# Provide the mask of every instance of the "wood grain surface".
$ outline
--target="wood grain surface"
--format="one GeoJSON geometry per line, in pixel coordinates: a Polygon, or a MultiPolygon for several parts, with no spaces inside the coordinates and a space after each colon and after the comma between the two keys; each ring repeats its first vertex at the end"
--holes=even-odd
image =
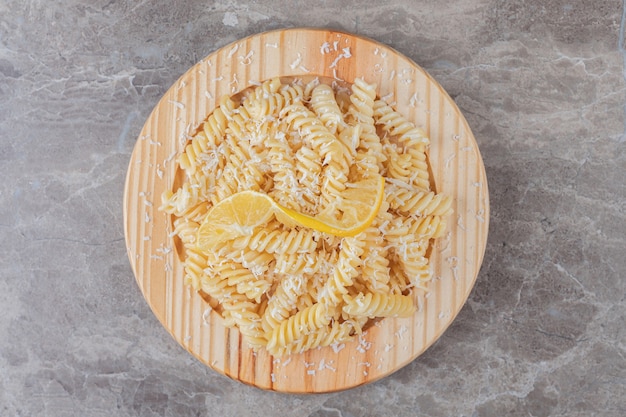
{"type": "Polygon", "coordinates": [[[489,221],[489,202],[486,176],[478,147],[466,121],[453,101],[435,80],[412,61],[392,49],[374,41],[342,32],[314,29],[291,29],[263,33],[240,40],[218,50],[196,64],[173,85],[159,102],[145,123],[132,154],[127,175],[124,198],[125,235],[129,258],[138,284],[155,315],[176,340],[195,357],[215,370],[239,381],[265,389],[297,393],[316,393],[342,390],[380,379],[408,364],[435,342],[455,318],[472,289],[484,255],[489,221]],[[434,274],[427,293],[418,290],[414,295],[419,307],[413,317],[401,319],[384,319],[369,328],[366,334],[338,347],[328,347],[277,359],[263,351],[255,353],[245,346],[237,330],[225,328],[222,320],[201,297],[184,284],[182,252],[171,237],[172,227],[170,216],[158,211],[162,191],[172,188],[178,172],[176,159],[191,134],[213,110],[222,94],[232,95],[254,84],[276,76],[293,77],[324,77],[349,83],[359,76],[378,86],[378,96],[393,104],[397,110],[427,132],[431,140],[429,157],[436,189],[453,196],[454,214],[448,220],[448,234],[436,241],[430,259],[434,274]]]}

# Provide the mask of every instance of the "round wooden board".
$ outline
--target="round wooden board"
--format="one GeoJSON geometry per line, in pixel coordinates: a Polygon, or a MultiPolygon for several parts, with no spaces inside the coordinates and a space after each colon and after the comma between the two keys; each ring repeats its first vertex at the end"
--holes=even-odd
{"type": "Polygon", "coordinates": [[[377,380],[405,366],[436,341],[453,320],[465,302],[478,274],[486,246],[489,212],[487,181],[480,153],[471,131],[456,105],[437,82],[411,60],[386,46],[368,39],[341,32],[316,29],[287,29],[258,34],[225,46],[194,65],[169,89],[148,118],[132,153],[126,180],[124,199],[125,235],[129,258],[139,286],[155,315],[178,342],[197,358],[215,370],[237,380],[265,389],[297,393],[320,393],[346,389],[377,380]],[[171,235],[171,219],[158,209],[162,192],[172,187],[177,171],[177,159],[190,135],[213,110],[222,95],[231,95],[259,82],[277,76],[302,77],[320,76],[350,82],[359,77],[378,85],[378,95],[394,105],[396,109],[427,132],[431,140],[429,157],[436,190],[454,196],[454,214],[448,221],[448,235],[436,241],[430,260],[434,273],[428,293],[417,291],[418,310],[411,318],[382,320],[351,342],[334,348],[329,347],[276,359],[263,351],[255,353],[243,343],[238,331],[225,328],[220,316],[209,308],[207,303],[184,283],[182,258],[171,235]]]}

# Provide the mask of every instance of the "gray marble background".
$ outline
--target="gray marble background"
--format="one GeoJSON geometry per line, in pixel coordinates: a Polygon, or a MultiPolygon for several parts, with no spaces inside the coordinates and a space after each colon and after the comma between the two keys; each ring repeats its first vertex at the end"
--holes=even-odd
{"type": "Polygon", "coordinates": [[[626,176],[624,6],[619,0],[592,0],[312,1],[237,1],[227,5],[208,1],[0,0],[0,361],[0,416],[346,416],[626,416],[626,280],[626,176]],[[444,86],[466,115],[483,154],[489,181],[492,208],[491,227],[485,261],[472,294],[455,322],[436,344],[410,365],[381,381],[341,393],[307,396],[278,394],[249,387],[219,375],[188,355],[155,319],[135,283],[126,255],[122,224],[123,184],[130,154],[145,119],[162,94],[190,65],[221,46],[259,31],[295,26],[316,26],[346,30],[382,41],[417,61],[444,86]]]}

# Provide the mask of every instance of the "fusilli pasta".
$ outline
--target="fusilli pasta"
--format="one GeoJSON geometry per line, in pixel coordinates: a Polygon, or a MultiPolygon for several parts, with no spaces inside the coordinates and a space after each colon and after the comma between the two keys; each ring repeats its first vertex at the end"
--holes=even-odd
{"type": "Polygon", "coordinates": [[[431,189],[427,154],[428,138],[424,132],[382,100],[376,100],[376,86],[359,79],[348,89],[327,85],[316,78],[303,86],[297,82],[285,83],[276,77],[233,97],[224,97],[184,147],[178,161],[184,180],[162,195],[161,209],[172,216],[172,232],[184,250],[185,281],[214,305],[228,327],[236,327],[253,350],[264,349],[277,356],[295,353],[346,341],[360,333],[371,318],[409,316],[415,311],[414,288],[426,289],[432,274],[428,257],[432,239],[442,236],[446,226],[445,218],[451,214],[452,199],[431,189]],[[197,242],[197,231],[212,208],[235,193],[250,190],[266,193],[282,206],[311,216],[332,216],[336,219],[349,214],[339,209],[361,179],[383,175],[385,179],[384,201],[372,225],[354,237],[339,237],[273,218],[222,243],[215,250],[205,251],[197,242]]]}

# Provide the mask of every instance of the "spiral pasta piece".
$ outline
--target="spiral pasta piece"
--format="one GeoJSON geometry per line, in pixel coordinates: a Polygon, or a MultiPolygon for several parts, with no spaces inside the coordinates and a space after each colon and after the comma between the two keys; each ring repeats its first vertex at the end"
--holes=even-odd
{"type": "Polygon", "coordinates": [[[334,344],[338,344],[349,340],[353,337],[352,334],[354,327],[352,323],[347,321],[343,322],[334,321],[328,326],[322,327],[302,336],[290,343],[284,346],[277,345],[267,349],[269,353],[276,356],[281,356],[296,353],[301,353],[319,347],[325,347],[334,344]]]}
{"type": "Polygon", "coordinates": [[[380,317],[407,317],[411,315],[415,312],[415,306],[411,297],[399,294],[387,294],[378,292],[376,293],[369,293],[365,294],[361,293],[353,298],[348,297],[346,303],[343,307],[343,312],[352,316],[364,316],[369,318],[380,317]]]}
{"type": "Polygon", "coordinates": [[[306,146],[302,146],[296,153],[295,169],[297,181],[300,187],[301,198],[303,202],[301,209],[306,213],[316,213],[320,205],[321,185],[322,163],[319,159],[319,155],[313,150],[306,146]]]}
{"type": "Polygon", "coordinates": [[[410,183],[418,188],[426,191],[430,190],[430,184],[428,168],[428,164],[426,160],[426,153],[418,148],[408,147],[406,151],[411,157],[411,169],[413,173],[410,178],[410,183]]]}
{"type": "Polygon", "coordinates": [[[396,273],[401,273],[405,277],[408,286],[417,286],[423,288],[425,283],[431,279],[432,274],[426,253],[428,246],[428,240],[410,234],[405,237],[391,242],[392,262],[396,266],[391,270],[396,273]]]}
{"type": "Polygon", "coordinates": [[[316,330],[328,325],[332,316],[329,312],[329,307],[323,303],[316,303],[290,317],[272,330],[268,337],[267,349],[270,351],[277,346],[285,346],[293,343],[316,330]]]}
{"type": "MultiPolygon", "coordinates": [[[[249,134],[250,136],[250,131],[256,124],[251,119],[252,117],[245,107],[240,107],[234,111],[226,129],[226,133],[232,136],[232,137],[237,140],[233,141],[239,145],[233,148],[233,142],[228,143],[228,149],[235,152],[237,147],[241,148],[238,143],[243,142],[245,143],[250,141],[249,134]]],[[[244,155],[238,155],[240,159],[245,159],[245,157],[249,155],[242,154],[244,155]]]]}
{"type": "Polygon", "coordinates": [[[262,276],[245,267],[241,264],[236,262],[225,262],[219,270],[221,278],[225,280],[230,287],[234,287],[239,294],[245,295],[248,299],[255,300],[259,303],[262,295],[266,293],[272,285],[270,281],[262,278],[262,276]]]}
{"type": "Polygon", "coordinates": [[[249,148],[245,148],[242,141],[237,141],[234,137],[227,135],[224,144],[226,145],[224,152],[226,158],[230,163],[224,169],[218,177],[211,197],[212,204],[216,204],[239,191],[248,190],[258,190],[262,189],[265,177],[263,173],[255,163],[247,163],[253,154],[249,148]]]}
{"type": "Polygon", "coordinates": [[[257,349],[267,344],[267,339],[264,332],[261,327],[261,319],[258,313],[259,305],[249,300],[245,295],[239,294],[235,294],[223,302],[224,314],[227,320],[232,320],[251,348],[257,349]]]}
{"type": "Polygon", "coordinates": [[[343,300],[343,296],[348,292],[347,288],[353,284],[353,279],[357,276],[359,272],[358,268],[361,266],[362,262],[361,256],[364,251],[365,242],[355,237],[350,237],[342,239],[341,249],[339,253],[337,264],[326,283],[319,298],[328,305],[337,305],[343,300]]]}
{"type": "Polygon", "coordinates": [[[229,263],[219,259],[216,254],[202,253],[198,248],[192,251],[204,257],[205,262],[202,275],[200,281],[200,286],[203,292],[216,300],[217,302],[222,303],[228,300],[237,292],[235,287],[228,284],[228,282],[222,273],[228,273],[231,267],[229,263]]]}
{"type": "Polygon", "coordinates": [[[175,193],[170,190],[164,192],[161,198],[162,203],[159,209],[165,212],[180,217],[184,216],[185,212],[187,212],[189,208],[197,205],[200,203],[199,192],[198,188],[188,183],[184,183],[175,193]]]}
{"type": "Polygon", "coordinates": [[[333,89],[329,86],[325,84],[320,84],[313,89],[310,101],[310,104],[315,113],[329,131],[334,134],[343,123],[343,115],[336,101],[333,89]]]}
{"type": "Polygon", "coordinates": [[[247,245],[250,249],[262,252],[281,254],[285,254],[308,253],[316,250],[318,244],[316,240],[316,232],[311,229],[291,229],[287,230],[277,229],[270,231],[264,229],[253,235],[248,239],[247,245]]]}
{"type": "Polygon", "coordinates": [[[365,284],[368,290],[375,292],[389,292],[389,269],[388,250],[384,244],[384,239],[380,230],[378,227],[370,227],[364,233],[365,246],[363,256],[363,263],[361,267],[361,274],[362,280],[365,284]]]}
{"type": "Polygon", "coordinates": [[[356,78],[352,88],[352,93],[349,98],[351,104],[348,113],[358,123],[363,123],[369,125],[373,125],[374,106],[376,94],[375,85],[368,84],[361,78],[356,78]]]}
{"type": "Polygon", "coordinates": [[[332,268],[323,251],[322,252],[300,253],[291,253],[275,254],[275,272],[279,274],[288,275],[294,275],[320,273],[325,274],[329,272],[332,268]]]}
{"type": "Polygon", "coordinates": [[[240,187],[240,171],[229,164],[221,173],[217,180],[211,196],[211,203],[214,205],[236,193],[240,187]]]}
{"type": "Polygon", "coordinates": [[[392,185],[386,191],[386,197],[392,209],[397,210],[408,215],[421,216],[427,216],[431,215],[444,216],[451,214],[452,210],[452,198],[443,194],[437,194],[431,191],[428,192],[410,187],[400,187],[392,185]]]}
{"type": "Polygon", "coordinates": [[[262,316],[261,326],[266,333],[277,327],[280,323],[284,321],[289,317],[296,306],[297,302],[301,295],[305,293],[307,289],[307,281],[305,275],[289,275],[282,279],[276,290],[268,302],[265,310],[262,316]]]}
{"type": "Polygon", "coordinates": [[[218,147],[221,142],[227,126],[235,108],[235,102],[226,96],[222,96],[219,107],[211,114],[203,124],[202,128],[209,144],[214,148],[218,147]]]}
{"type": "Polygon", "coordinates": [[[323,165],[329,163],[330,155],[338,155],[342,154],[341,143],[320,121],[315,114],[305,106],[301,104],[293,104],[283,109],[282,115],[290,127],[296,129],[304,139],[317,153],[322,160],[323,165]]]}
{"type": "Polygon", "coordinates": [[[376,124],[381,125],[383,129],[392,135],[398,137],[398,141],[406,145],[410,143],[413,147],[417,144],[424,146],[429,145],[429,140],[425,133],[402,115],[382,100],[376,100],[373,105],[373,115],[376,124]]]}
{"type": "Polygon", "coordinates": [[[434,238],[441,237],[446,229],[446,222],[440,215],[430,215],[429,216],[412,218],[412,223],[409,227],[409,231],[410,235],[415,236],[417,240],[423,241],[434,238]]]}
{"type": "Polygon", "coordinates": [[[298,210],[300,209],[301,203],[306,204],[299,192],[298,181],[295,164],[295,155],[287,140],[285,133],[281,131],[278,131],[268,137],[266,143],[269,148],[268,155],[270,165],[270,169],[273,174],[273,189],[270,194],[282,206],[298,210]]]}
{"type": "Polygon", "coordinates": [[[189,246],[195,243],[197,231],[199,224],[196,222],[187,219],[187,218],[182,217],[176,219],[173,223],[174,229],[173,233],[175,233],[181,240],[185,246],[189,246]]]}
{"type": "Polygon", "coordinates": [[[310,102],[313,90],[318,86],[321,84],[321,83],[318,77],[315,77],[315,78],[306,83],[303,89],[303,101],[308,102],[310,102]]]}
{"type": "Polygon", "coordinates": [[[283,97],[285,106],[300,103],[304,100],[304,95],[303,88],[296,84],[283,84],[277,92],[283,97]]]}
{"type": "Polygon", "coordinates": [[[430,186],[428,168],[425,151],[429,143],[429,139],[424,132],[382,100],[377,100],[374,104],[374,115],[375,123],[390,134],[396,138],[397,142],[403,146],[403,155],[409,155],[410,169],[413,173],[410,179],[410,183],[424,190],[430,190],[430,186]]]}
{"type": "MultiPolygon", "coordinates": [[[[259,86],[253,89],[243,101],[242,106],[252,119],[261,119],[273,113],[274,109],[280,110],[283,105],[282,101],[279,103],[276,102],[276,96],[275,94],[281,86],[280,78],[274,78],[264,82],[259,86]]],[[[282,100],[282,96],[277,97],[282,100]]]]}
{"type": "Polygon", "coordinates": [[[182,216],[189,221],[195,222],[196,223],[200,223],[204,218],[210,207],[210,205],[207,201],[203,201],[195,205],[190,207],[182,213],[182,216]]]}
{"type": "Polygon", "coordinates": [[[399,259],[399,265],[401,266],[401,270],[409,284],[408,287],[416,287],[424,289],[426,284],[432,279],[432,271],[425,256],[417,254],[411,254],[403,258],[399,259]]]}
{"type": "Polygon", "coordinates": [[[200,160],[200,155],[209,150],[209,142],[206,134],[202,131],[194,136],[190,144],[186,145],[185,152],[180,155],[179,160],[179,165],[189,173],[192,174],[196,171],[197,165],[200,160]]]}
{"type": "Polygon", "coordinates": [[[228,119],[234,108],[235,104],[229,97],[225,96],[221,99],[220,104],[203,125],[202,130],[195,134],[190,143],[186,146],[185,151],[179,157],[178,161],[180,166],[190,174],[192,174],[196,171],[198,164],[201,164],[204,158],[203,154],[214,148],[220,143],[225,131],[228,119]]]}
{"type": "Polygon", "coordinates": [[[382,164],[386,159],[380,139],[377,135],[373,117],[374,111],[374,101],[376,94],[374,85],[367,84],[363,79],[357,78],[352,86],[352,93],[350,96],[350,105],[348,111],[352,123],[360,126],[361,134],[359,145],[359,151],[369,153],[376,158],[378,168],[382,170],[382,164]]]}
{"type": "Polygon", "coordinates": [[[300,134],[322,160],[322,182],[320,192],[322,205],[326,205],[331,201],[338,199],[346,187],[350,166],[351,155],[345,145],[321,123],[315,114],[302,105],[293,105],[285,109],[285,118],[288,123],[300,132],[300,134]]]}
{"type": "Polygon", "coordinates": [[[186,249],[186,258],[184,264],[185,281],[192,286],[195,290],[199,290],[204,277],[205,278],[204,269],[207,268],[208,262],[207,256],[197,247],[191,247],[186,249]]]}
{"type": "Polygon", "coordinates": [[[395,146],[388,143],[384,148],[384,151],[387,157],[386,161],[383,163],[385,175],[389,178],[402,181],[406,183],[410,183],[413,174],[412,169],[413,165],[412,164],[411,155],[398,152],[395,146]]]}

